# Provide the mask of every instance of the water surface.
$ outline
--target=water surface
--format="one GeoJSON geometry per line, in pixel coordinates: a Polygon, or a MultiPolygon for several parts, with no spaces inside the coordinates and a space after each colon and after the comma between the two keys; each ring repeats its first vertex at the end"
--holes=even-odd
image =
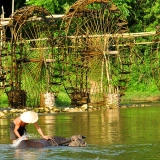
{"type": "MultiPolygon", "coordinates": [[[[58,159],[64,160],[69,159],[69,160],[80,159],[95,159],[118,160],[129,160],[160,159],[160,107],[153,104],[151,107],[137,108],[115,109],[81,113],[60,113],[56,114],[40,115],[38,122],[42,129],[46,135],[53,135],[65,137],[69,137],[76,134],[81,134],[86,136],[87,147],[52,147],[36,149],[15,149],[8,147],[11,142],[9,139],[9,123],[13,120],[12,118],[0,119],[0,155],[1,159],[21,159],[38,160],[45,159],[43,160],[58,159]]],[[[32,124],[27,125],[27,130],[30,136],[34,138],[40,138],[38,133],[32,124]]]]}

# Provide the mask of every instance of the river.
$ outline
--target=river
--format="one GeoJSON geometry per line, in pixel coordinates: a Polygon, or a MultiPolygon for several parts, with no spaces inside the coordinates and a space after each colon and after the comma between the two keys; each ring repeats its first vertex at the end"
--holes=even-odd
{"type": "MultiPolygon", "coordinates": [[[[9,144],[11,143],[9,136],[9,124],[14,118],[8,118],[0,119],[0,159],[9,159],[44,160],[52,160],[50,159],[59,160],[87,160],[91,159],[94,160],[99,160],[103,159],[108,160],[135,160],[160,159],[160,107],[154,104],[149,107],[137,108],[133,108],[102,110],[90,112],[76,113],[60,113],[44,115],[39,115],[39,119],[38,123],[46,135],[52,135],[66,137],[70,137],[71,135],[80,134],[86,136],[87,147],[60,147],[58,146],[45,148],[35,149],[19,149],[11,148],[9,144]]],[[[30,137],[35,138],[40,138],[38,133],[32,124],[30,124],[26,127],[30,137]]]]}

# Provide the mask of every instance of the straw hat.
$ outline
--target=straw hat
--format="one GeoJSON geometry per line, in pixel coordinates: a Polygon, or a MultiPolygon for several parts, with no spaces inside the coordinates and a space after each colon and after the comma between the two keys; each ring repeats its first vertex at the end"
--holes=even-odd
{"type": "Polygon", "coordinates": [[[32,111],[28,111],[23,113],[20,115],[20,118],[23,122],[28,123],[35,123],[38,119],[38,114],[32,111]]]}

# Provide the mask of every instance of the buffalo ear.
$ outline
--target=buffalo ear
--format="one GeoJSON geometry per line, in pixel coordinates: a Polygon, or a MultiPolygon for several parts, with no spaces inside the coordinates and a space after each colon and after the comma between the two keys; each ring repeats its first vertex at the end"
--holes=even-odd
{"type": "Polygon", "coordinates": [[[87,137],[82,135],[82,138],[86,138],[87,137]]]}

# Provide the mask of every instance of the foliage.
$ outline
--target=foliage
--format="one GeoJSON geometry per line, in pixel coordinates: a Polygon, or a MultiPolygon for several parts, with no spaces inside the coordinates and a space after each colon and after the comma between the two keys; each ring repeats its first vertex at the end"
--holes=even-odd
{"type": "Polygon", "coordinates": [[[68,11],[69,6],[75,2],[75,0],[60,0],[62,1],[54,0],[30,0],[25,3],[28,5],[42,6],[48,10],[53,14],[53,13],[60,14],[64,13],[67,9],[68,11]]]}
{"type": "Polygon", "coordinates": [[[145,13],[144,18],[144,23],[146,30],[146,31],[150,31],[154,29],[156,25],[157,27],[160,23],[160,0],[156,0],[158,1],[154,1],[153,4],[150,4],[150,1],[147,1],[148,6],[151,5],[151,7],[147,7],[145,11],[143,12],[145,13]]]}
{"type": "Polygon", "coordinates": [[[1,92],[0,93],[1,97],[0,95],[0,109],[3,105],[3,107],[8,107],[8,99],[7,95],[1,92]]]}
{"type": "MultiPolygon", "coordinates": [[[[129,23],[129,27],[131,30],[131,32],[135,32],[148,31],[155,30],[155,27],[160,24],[160,0],[113,0],[113,1],[122,12],[122,13],[127,19],[129,23]]],[[[76,3],[76,0],[60,0],[62,1],[56,0],[26,0],[26,3],[25,0],[15,0],[15,10],[16,10],[26,5],[31,5],[42,6],[48,10],[53,14],[53,13],[58,14],[64,14],[75,1],[76,3]]],[[[0,2],[0,6],[2,6],[3,5],[7,16],[11,15],[11,2],[8,0],[7,0],[3,2],[0,2]],[[10,5],[10,7],[7,6],[10,5]]]]}
{"type": "Polygon", "coordinates": [[[150,31],[155,30],[155,28],[160,22],[160,0],[145,0],[147,1],[141,0],[113,0],[114,2],[122,12],[127,18],[127,19],[129,23],[129,27],[131,31],[131,32],[135,32],[150,31]]]}
{"type": "MultiPolygon", "coordinates": [[[[121,11],[122,13],[126,18],[128,22],[129,28],[131,32],[132,32],[155,31],[156,25],[157,27],[160,23],[160,0],[113,0],[113,1],[121,11]]],[[[132,94],[139,96],[137,93],[144,93],[144,92],[149,95],[149,93],[155,93],[159,94],[157,87],[155,84],[155,81],[151,74],[151,70],[150,66],[151,62],[150,52],[151,52],[148,46],[146,45],[139,45],[135,50],[137,56],[135,56],[132,60],[133,63],[132,68],[132,73],[130,76],[130,81],[128,86],[127,95],[131,94],[133,96],[132,94]]],[[[26,5],[29,5],[42,6],[48,10],[53,14],[64,14],[69,8],[76,0],[27,0],[25,3],[25,0],[15,0],[15,10],[20,8],[26,5]]],[[[64,105],[65,101],[67,106],[69,103],[69,99],[67,95],[66,96],[65,91],[61,91],[63,92],[60,92],[59,96],[56,100],[57,105],[64,105]]],[[[10,2],[8,4],[8,1],[4,1],[4,3],[0,2],[1,7],[3,4],[4,6],[7,17],[11,14],[11,7],[9,6],[8,8],[5,6],[10,5],[10,2]]],[[[1,103],[6,103],[6,97],[2,97],[1,103]]],[[[146,39],[142,38],[138,41],[142,41],[146,39]]],[[[74,31],[74,26],[73,29],[74,31]]]]}
{"type": "Polygon", "coordinates": [[[132,0],[113,0],[113,1],[121,11],[124,16],[126,17],[130,16],[130,12],[131,6],[127,4],[132,2],[132,0]]]}
{"type": "Polygon", "coordinates": [[[57,106],[66,107],[66,106],[70,106],[70,99],[67,94],[67,92],[66,94],[64,90],[63,92],[61,92],[59,93],[57,98],[56,101],[55,101],[57,106]]]}

